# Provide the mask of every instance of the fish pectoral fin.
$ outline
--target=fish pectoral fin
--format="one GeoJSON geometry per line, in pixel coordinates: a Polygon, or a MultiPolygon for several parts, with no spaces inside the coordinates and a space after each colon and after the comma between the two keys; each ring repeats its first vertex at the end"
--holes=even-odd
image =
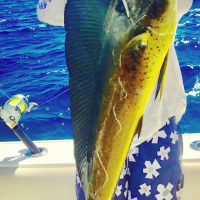
{"type": "Polygon", "coordinates": [[[157,87],[155,96],[155,100],[156,100],[160,90],[160,101],[161,99],[164,88],[166,73],[167,72],[168,58],[169,52],[167,53],[162,66],[160,72],[159,77],[157,83],[157,87]]]}
{"type": "Polygon", "coordinates": [[[142,130],[143,120],[143,115],[142,115],[137,125],[137,127],[135,131],[135,134],[134,135],[138,134],[138,140],[140,138],[141,130],[142,130]]]}

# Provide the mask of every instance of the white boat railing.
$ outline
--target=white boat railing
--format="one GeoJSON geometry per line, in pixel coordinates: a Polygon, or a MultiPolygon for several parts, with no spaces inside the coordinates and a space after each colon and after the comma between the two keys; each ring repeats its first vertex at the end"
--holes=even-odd
{"type": "MultiPolygon", "coordinates": [[[[75,176],[76,170],[73,152],[73,140],[56,140],[52,141],[33,141],[39,148],[42,147],[48,149],[48,153],[44,156],[35,158],[24,156],[28,151],[22,142],[0,142],[0,200],[53,200],[76,200],[75,191],[75,176]]],[[[185,184],[182,196],[182,200],[199,200],[200,192],[199,188],[200,172],[200,151],[196,151],[190,148],[190,143],[197,140],[200,140],[200,133],[198,134],[183,134],[184,153],[183,156],[183,169],[185,177],[185,184]]]]}

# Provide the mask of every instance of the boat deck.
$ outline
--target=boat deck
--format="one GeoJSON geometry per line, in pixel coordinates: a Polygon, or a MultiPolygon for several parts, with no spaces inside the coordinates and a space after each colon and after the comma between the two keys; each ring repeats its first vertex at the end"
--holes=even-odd
{"type": "MultiPolygon", "coordinates": [[[[72,200],[76,200],[75,191],[75,173],[76,171],[73,153],[73,140],[61,140],[59,141],[35,141],[35,144],[39,147],[44,147],[48,149],[48,153],[44,156],[36,158],[30,158],[23,155],[28,151],[22,142],[0,142],[0,189],[0,200],[72,200]]],[[[200,151],[195,151],[190,148],[190,143],[196,140],[200,140],[200,134],[183,134],[184,151],[183,158],[183,169],[185,177],[185,184],[182,196],[182,200],[199,200],[200,192],[199,188],[200,172],[200,151]]]]}

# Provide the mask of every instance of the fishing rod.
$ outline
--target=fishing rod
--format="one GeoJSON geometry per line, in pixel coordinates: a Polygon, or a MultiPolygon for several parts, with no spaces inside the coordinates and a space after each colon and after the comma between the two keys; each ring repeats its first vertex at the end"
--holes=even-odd
{"type": "Polygon", "coordinates": [[[46,148],[38,148],[32,141],[18,125],[17,126],[19,119],[20,121],[21,116],[27,112],[29,112],[38,108],[38,104],[34,102],[29,102],[28,97],[29,99],[29,95],[25,96],[21,94],[18,94],[13,96],[1,107],[0,108],[0,120],[6,124],[10,129],[12,129],[17,136],[25,145],[29,150],[29,151],[24,155],[33,157],[37,157],[45,155],[48,151],[46,148]]]}

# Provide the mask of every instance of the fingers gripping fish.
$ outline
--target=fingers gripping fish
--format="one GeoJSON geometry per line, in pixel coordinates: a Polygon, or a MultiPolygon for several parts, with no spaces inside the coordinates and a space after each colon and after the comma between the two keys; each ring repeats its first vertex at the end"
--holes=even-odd
{"type": "Polygon", "coordinates": [[[78,172],[82,183],[86,199],[103,200],[109,200],[113,198],[121,170],[132,140],[135,134],[140,131],[145,107],[158,77],[160,80],[158,86],[163,91],[163,82],[166,70],[166,64],[167,54],[173,38],[176,26],[176,15],[177,5],[176,0],[127,0],[122,2],[121,0],[105,0],[85,1],[75,0],[70,2],[66,5],[65,16],[65,27],[67,31],[66,42],[66,56],[70,77],[70,94],[72,118],[74,125],[74,133],[75,155],[78,172]],[[164,64],[165,70],[161,70],[164,64]],[[160,71],[162,72],[159,78],[160,71]]]}

